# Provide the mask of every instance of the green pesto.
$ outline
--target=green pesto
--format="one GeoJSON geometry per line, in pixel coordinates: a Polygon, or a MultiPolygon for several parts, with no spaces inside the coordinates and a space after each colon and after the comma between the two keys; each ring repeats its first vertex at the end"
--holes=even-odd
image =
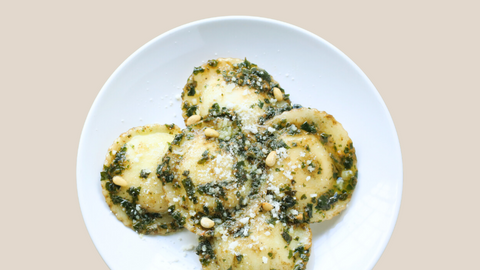
{"type": "Polygon", "coordinates": [[[138,197],[140,193],[141,187],[130,187],[127,191],[127,192],[132,198],[132,203],[134,203],[134,204],[138,201],[138,197]]]}
{"type": "MultiPolygon", "coordinates": [[[[130,220],[134,221],[133,228],[136,232],[146,234],[151,234],[156,232],[155,230],[147,229],[147,226],[154,223],[155,219],[163,217],[158,213],[150,213],[141,207],[137,207],[136,203],[125,199],[115,194],[110,193],[110,198],[114,204],[120,204],[124,209],[125,207],[125,212],[130,220]]],[[[172,228],[178,225],[172,224],[171,225],[172,228]]],[[[166,223],[163,227],[168,226],[166,223]]]]}
{"type": "Polygon", "coordinates": [[[311,123],[313,124],[308,124],[308,122],[306,121],[301,125],[301,129],[302,129],[310,133],[316,133],[317,131],[313,122],[311,123]]]}
{"type": "Polygon", "coordinates": [[[187,194],[189,199],[192,200],[193,203],[196,204],[198,199],[197,198],[195,195],[195,186],[192,181],[190,177],[188,177],[184,179],[183,178],[182,183],[187,194]]]}
{"type": "Polygon", "coordinates": [[[173,205],[168,208],[168,211],[174,220],[176,224],[180,225],[178,226],[183,226],[185,223],[185,217],[182,216],[180,212],[176,211],[175,210],[175,205],[173,205]]]}
{"type": "Polygon", "coordinates": [[[170,183],[173,181],[174,177],[174,175],[172,171],[171,172],[170,161],[170,157],[166,156],[165,156],[162,161],[162,162],[157,168],[157,176],[164,184],[166,183],[170,183]]]}
{"type": "Polygon", "coordinates": [[[144,178],[144,179],[148,178],[149,174],[150,176],[151,171],[147,169],[142,169],[140,172],[140,178],[144,178]]]}
{"type": "Polygon", "coordinates": [[[194,96],[196,93],[195,88],[196,90],[197,82],[198,81],[193,80],[187,84],[186,87],[187,92],[187,96],[194,96]]]}
{"type": "Polygon", "coordinates": [[[178,133],[180,134],[176,134],[171,144],[174,145],[179,145],[185,134],[183,133],[178,133]]]}
{"type": "Polygon", "coordinates": [[[331,138],[331,135],[323,133],[320,134],[321,143],[324,144],[328,143],[329,139],[330,136],[331,138]]]}
{"type": "Polygon", "coordinates": [[[201,66],[197,67],[194,67],[193,74],[196,75],[200,73],[202,73],[206,70],[202,67],[201,66]]]}
{"type": "Polygon", "coordinates": [[[202,154],[202,158],[200,160],[199,159],[197,163],[199,164],[203,164],[209,160],[209,158],[208,153],[209,155],[209,150],[205,150],[202,154]]]}
{"type": "Polygon", "coordinates": [[[213,248],[208,238],[201,236],[198,241],[200,242],[196,248],[196,254],[199,255],[201,264],[204,266],[208,266],[215,257],[215,252],[214,254],[213,248]]]}
{"type": "Polygon", "coordinates": [[[248,227],[247,226],[243,226],[243,227],[236,231],[233,235],[234,238],[242,237],[243,238],[250,237],[248,236],[252,233],[248,230],[248,227]]]}
{"type": "Polygon", "coordinates": [[[189,117],[195,114],[196,114],[196,112],[198,107],[199,106],[195,105],[190,106],[188,102],[184,102],[183,109],[185,109],[187,117],[189,117]]]}
{"type": "Polygon", "coordinates": [[[292,240],[292,238],[291,235],[286,231],[288,230],[284,230],[282,233],[282,237],[289,245],[292,240]]]}
{"type": "Polygon", "coordinates": [[[200,195],[204,195],[205,194],[213,197],[225,199],[223,200],[227,200],[224,188],[228,183],[224,181],[225,182],[215,183],[209,183],[197,186],[197,191],[200,195]]]}
{"type": "Polygon", "coordinates": [[[268,72],[260,68],[258,68],[256,64],[252,63],[246,59],[242,62],[233,65],[233,71],[229,72],[223,72],[223,76],[226,82],[228,83],[232,82],[240,86],[247,86],[262,92],[269,92],[271,95],[271,90],[275,87],[282,89],[278,84],[274,82],[268,72]]]}
{"type": "Polygon", "coordinates": [[[217,67],[218,63],[218,61],[213,59],[212,60],[208,60],[208,62],[207,62],[210,67],[217,67]]]}
{"type": "Polygon", "coordinates": [[[128,163],[126,159],[126,154],[127,148],[125,143],[120,150],[115,155],[115,157],[112,163],[108,166],[104,165],[103,169],[105,169],[100,173],[101,175],[101,180],[112,180],[114,176],[119,175],[128,167],[128,163]]]}

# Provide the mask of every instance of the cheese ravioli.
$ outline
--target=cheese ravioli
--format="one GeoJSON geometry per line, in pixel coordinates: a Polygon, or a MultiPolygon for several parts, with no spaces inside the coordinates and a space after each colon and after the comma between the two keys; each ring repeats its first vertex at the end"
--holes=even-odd
{"type": "Polygon", "coordinates": [[[249,204],[253,203],[255,198],[262,194],[261,189],[265,187],[266,171],[253,162],[244,148],[251,144],[249,140],[234,123],[230,122],[226,124],[230,129],[228,138],[208,137],[208,131],[209,127],[201,123],[189,127],[176,136],[157,170],[158,178],[163,181],[166,196],[170,204],[169,208],[170,214],[189,230],[199,235],[214,235],[213,229],[202,227],[200,221],[203,217],[207,217],[219,224],[233,219],[237,212],[249,204]]]}
{"type": "Polygon", "coordinates": [[[111,210],[119,220],[123,222],[125,226],[129,227],[142,234],[168,234],[181,228],[168,213],[168,203],[163,191],[163,184],[157,177],[155,171],[168,148],[169,144],[180,130],[177,126],[155,124],[133,128],[122,134],[116,139],[108,151],[101,176],[102,192],[111,210]]]}
{"type": "Polygon", "coordinates": [[[268,194],[265,200],[274,206],[273,212],[275,217],[292,222],[319,222],[330,219],[345,209],[348,202],[357,183],[357,177],[356,156],[352,141],[341,124],[335,120],[333,116],[315,109],[300,108],[292,110],[276,117],[266,123],[268,127],[264,134],[271,134],[271,141],[276,142],[276,152],[278,157],[274,166],[270,168],[267,183],[268,194]],[[279,211],[275,209],[288,209],[289,211],[279,211]]]}
{"type": "Polygon", "coordinates": [[[182,93],[182,104],[183,116],[187,124],[190,117],[197,115],[204,119],[211,119],[223,114],[229,113],[235,116],[242,126],[242,130],[248,133],[257,133],[259,124],[261,125],[267,120],[280,113],[291,109],[289,97],[276,81],[272,77],[268,72],[258,67],[254,64],[246,60],[230,58],[220,58],[215,60],[211,60],[207,63],[201,66],[194,68],[193,74],[189,77],[182,93]]]}
{"type": "Polygon", "coordinates": [[[196,251],[200,258],[200,261],[204,270],[240,269],[247,270],[265,269],[290,270],[294,269],[298,270],[305,269],[307,263],[309,259],[312,242],[312,234],[308,224],[285,225],[280,222],[275,222],[269,213],[260,213],[253,218],[245,217],[241,220],[245,225],[236,233],[233,234],[225,232],[222,236],[212,238],[200,237],[198,246],[196,251]]]}

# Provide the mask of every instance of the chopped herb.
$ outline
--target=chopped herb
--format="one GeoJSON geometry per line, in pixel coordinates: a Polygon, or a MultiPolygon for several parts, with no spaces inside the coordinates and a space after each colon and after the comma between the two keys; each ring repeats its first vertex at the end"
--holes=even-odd
{"type": "Polygon", "coordinates": [[[209,66],[213,67],[217,67],[218,63],[218,61],[213,59],[212,60],[208,60],[208,62],[207,62],[209,66]]]}
{"type": "Polygon", "coordinates": [[[289,245],[292,240],[292,238],[285,229],[282,233],[282,236],[285,241],[286,241],[289,245]]]}
{"type": "Polygon", "coordinates": [[[194,67],[193,74],[196,75],[199,73],[202,73],[206,70],[202,67],[201,66],[197,67],[194,67]]]}
{"type": "Polygon", "coordinates": [[[310,133],[316,133],[317,131],[313,123],[312,124],[308,124],[308,122],[306,121],[301,125],[301,129],[302,129],[310,133]]]}
{"type": "Polygon", "coordinates": [[[135,202],[138,201],[138,197],[140,193],[141,187],[130,187],[127,191],[127,193],[131,195],[133,202],[133,203],[137,203],[135,202]]]}
{"type": "Polygon", "coordinates": [[[151,171],[147,169],[142,169],[140,172],[140,178],[144,178],[144,179],[148,178],[149,174],[150,176],[151,171]]]}
{"type": "Polygon", "coordinates": [[[201,236],[203,237],[199,237],[199,244],[196,249],[196,254],[199,255],[201,264],[205,266],[209,265],[212,260],[215,259],[215,254],[212,247],[211,243],[208,240],[208,238],[201,236]]]}
{"type": "Polygon", "coordinates": [[[126,144],[122,146],[122,148],[115,155],[115,157],[113,161],[110,166],[104,166],[104,170],[101,173],[101,180],[112,180],[114,176],[119,175],[128,167],[128,163],[125,156],[127,149],[126,144]]]}
{"type": "Polygon", "coordinates": [[[196,93],[195,89],[197,85],[197,81],[193,80],[194,81],[190,82],[186,85],[187,95],[188,96],[194,96],[196,93]]]}
{"type": "Polygon", "coordinates": [[[195,192],[195,187],[190,177],[188,177],[184,179],[183,178],[182,183],[187,194],[189,199],[193,201],[196,205],[197,201],[197,197],[194,196],[195,192]]]}
{"type": "Polygon", "coordinates": [[[179,145],[185,134],[183,133],[182,133],[175,135],[175,136],[171,144],[174,145],[179,145]]]}
{"type": "Polygon", "coordinates": [[[258,105],[261,109],[263,109],[264,103],[263,102],[259,100],[258,105]]]}
{"type": "Polygon", "coordinates": [[[189,107],[188,108],[186,112],[186,115],[189,117],[195,114],[198,106],[197,105],[193,105],[189,107]]]}
{"type": "Polygon", "coordinates": [[[201,164],[203,164],[209,159],[208,154],[209,154],[209,150],[205,150],[202,154],[202,158],[196,163],[201,164]]]}

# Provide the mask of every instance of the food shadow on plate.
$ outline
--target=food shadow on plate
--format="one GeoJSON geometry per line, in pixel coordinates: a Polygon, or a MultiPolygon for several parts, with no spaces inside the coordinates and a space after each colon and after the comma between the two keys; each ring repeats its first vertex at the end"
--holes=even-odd
{"type": "Polygon", "coordinates": [[[311,223],[310,225],[312,233],[312,253],[309,259],[309,261],[307,265],[306,270],[313,269],[315,269],[316,261],[317,259],[315,255],[315,249],[318,248],[315,244],[322,236],[329,234],[329,232],[335,228],[338,223],[342,222],[343,218],[344,220],[345,211],[344,211],[330,220],[319,223],[311,223]]]}

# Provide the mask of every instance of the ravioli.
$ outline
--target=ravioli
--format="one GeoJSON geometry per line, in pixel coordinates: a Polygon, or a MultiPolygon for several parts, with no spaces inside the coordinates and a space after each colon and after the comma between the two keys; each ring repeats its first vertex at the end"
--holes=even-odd
{"type": "Polygon", "coordinates": [[[305,269],[307,263],[309,259],[312,242],[312,236],[310,228],[308,224],[303,224],[287,225],[274,220],[269,213],[262,213],[253,218],[246,217],[243,219],[244,227],[235,234],[224,233],[221,237],[210,238],[200,237],[198,246],[196,251],[200,258],[203,269],[207,270],[236,269],[250,270],[259,269],[275,269],[280,270],[305,269]]]}
{"type": "Polygon", "coordinates": [[[182,107],[184,120],[188,124],[188,120],[191,116],[198,115],[203,119],[211,119],[223,114],[228,113],[237,117],[242,126],[242,130],[248,133],[256,133],[258,130],[258,125],[263,123],[267,120],[280,113],[291,109],[289,96],[272,77],[268,72],[258,67],[250,61],[231,58],[220,58],[216,60],[211,60],[207,63],[201,66],[194,68],[193,74],[189,77],[182,93],[182,107]]]}
{"type": "Polygon", "coordinates": [[[111,210],[124,225],[142,234],[168,234],[181,228],[168,213],[168,204],[163,189],[163,184],[156,176],[155,170],[168,148],[168,145],[181,130],[175,125],[164,125],[154,124],[145,126],[133,128],[122,134],[116,139],[108,151],[101,176],[102,192],[111,210]]]}
{"type": "Polygon", "coordinates": [[[187,229],[199,235],[214,235],[213,228],[204,228],[200,222],[203,217],[207,217],[219,224],[232,219],[242,208],[254,202],[254,198],[260,196],[260,191],[266,178],[266,171],[260,169],[248,156],[248,152],[244,149],[251,144],[249,140],[234,123],[226,119],[224,123],[229,129],[227,138],[211,137],[206,135],[209,127],[201,123],[189,127],[176,136],[162,162],[157,168],[157,176],[164,184],[164,191],[170,204],[169,210],[173,217],[187,229]]]}
{"type": "Polygon", "coordinates": [[[182,92],[182,115],[188,128],[181,130],[174,125],[151,125],[132,129],[121,135],[109,149],[101,176],[103,194],[113,213],[127,226],[142,234],[169,234],[184,227],[199,236],[199,244],[196,250],[204,270],[239,269],[305,269],[311,252],[312,236],[309,223],[321,222],[330,219],[345,209],[356,186],[358,177],[356,153],[352,141],[343,127],[334,117],[324,112],[291,104],[289,96],[270,74],[249,61],[231,58],[220,58],[195,68],[182,92]]]}
{"type": "Polygon", "coordinates": [[[273,133],[271,141],[277,142],[276,152],[278,156],[275,165],[269,169],[268,183],[266,201],[275,206],[272,212],[276,218],[290,222],[319,222],[330,219],[346,208],[357,182],[357,173],[355,149],[351,140],[341,124],[335,120],[333,116],[315,109],[300,108],[292,110],[276,117],[266,123],[268,127],[266,134],[273,133]]]}

